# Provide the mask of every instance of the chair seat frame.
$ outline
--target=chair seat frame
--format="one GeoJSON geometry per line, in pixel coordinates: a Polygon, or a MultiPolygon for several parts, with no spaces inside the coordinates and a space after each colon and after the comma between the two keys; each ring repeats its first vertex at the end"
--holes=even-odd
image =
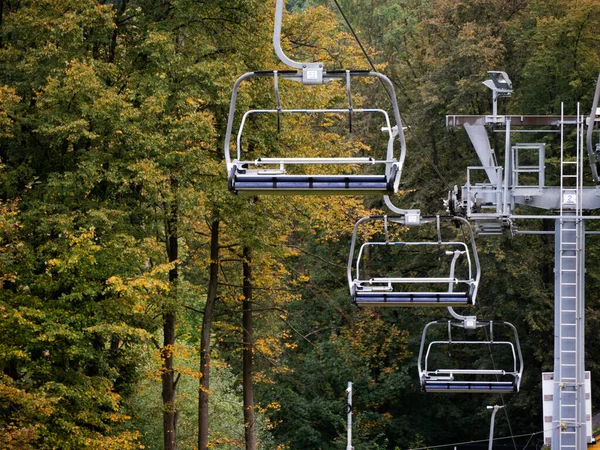
{"type": "Polygon", "coordinates": [[[348,108],[292,109],[281,108],[279,89],[279,80],[283,78],[304,83],[303,72],[292,70],[284,71],[257,71],[244,74],[235,82],[232,93],[224,145],[224,153],[227,169],[229,190],[235,193],[258,194],[334,194],[338,195],[377,194],[385,195],[397,192],[406,153],[406,143],[394,89],[390,80],[385,76],[377,72],[361,70],[350,70],[322,71],[323,83],[339,80],[346,81],[348,108]],[[346,114],[351,128],[353,114],[368,114],[382,116],[384,125],[381,130],[386,133],[388,139],[385,159],[378,159],[371,157],[327,157],[319,158],[285,157],[244,159],[243,138],[245,126],[251,115],[269,114],[277,116],[278,130],[282,114],[346,114]],[[237,132],[235,142],[235,158],[231,153],[233,131],[239,87],[246,79],[272,77],[277,106],[270,109],[251,109],[243,114],[237,132]],[[387,111],[379,108],[353,108],[350,80],[354,77],[376,78],[385,88],[392,106],[393,125],[387,111]],[[296,166],[319,165],[343,165],[354,169],[356,165],[383,166],[381,175],[348,174],[338,175],[288,174],[285,166],[296,166]]]}

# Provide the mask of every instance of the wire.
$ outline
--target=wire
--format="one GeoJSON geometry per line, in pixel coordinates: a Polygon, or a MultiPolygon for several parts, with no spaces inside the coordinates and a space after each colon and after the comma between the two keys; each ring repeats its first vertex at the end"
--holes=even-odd
{"type": "MultiPolygon", "coordinates": [[[[413,139],[425,157],[429,162],[438,176],[448,189],[452,189],[453,188],[441,172],[438,166],[434,162],[416,135],[406,117],[409,117],[411,122],[413,121],[407,113],[403,114],[407,128],[413,139]]],[[[344,20],[350,31],[368,62],[373,71],[377,71],[373,62],[363,45],[338,1],[339,0],[333,0],[344,20]]],[[[394,80],[391,80],[393,85],[395,85],[403,94],[410,102],[410,100],[403,87],[400,83],[394,80]]]]}
{"type": "MultiPolygon", "coordinates": [[[[461,445],[472,444],[476,443],[489,442],[489,439],[481,439],[481,440],[458,442],[440,445],[435,445],[433,446],[429,445],[425,447],[418,447],[407,449],[408,450],[425,450],[437,448],[449,447],[461,445]]],[[[529,442],[533,436],[538,435],[544,433],[544,430],[536,432],[519,435],[503,437],[493,438],[493,441],[497,441],[512,438],[516,438],[530,436],[529,442]]]]}
{"type": "Polygon", "coordinates": [[[366,51],[357,35],[355,31],[341,7],[338,0],[333,0],[343,18],[350,31],[370,65],[373,70],[376,71],[374,64],[372,60],[366,51]]]}
{"type": "MultiPolygon", "coordinates": [[[[513,432],[509,417],[504,398],[504,394],[500,393],[500,397],[505,416],[511,437],[513,434],[513,432]]],[[[488,349],[493,368],[495,371],[496,367],[493,351],[492,351],[491,342],[488,346],[488,349]]],[[[487,332],[487,328],[484,328],[484,332],[486,336],[486,339],[490,340],[490,337],[487,332]]],[[[512,441],[514,449],[517,450],[516,442],[513,437],[512,441]]],[[[482,312],[480,303],[477,304],[478,312],[480,313],[482,312]]],[[[496,379],[498,380],[498,375],[496,375],[496,379]]]]}
{"type": "MultiPolygon", "coordinates": [[[[545,433],[547,431],[551,431],[559,427],[559,425],[554,425],[552,426],[536,432],[518,435],[512,435],[510,436],[493,438],[493,441],[497,441],[512,438],[512,439],[517,438],[529,436],[529,441],[528,439],[526,446],[534,436],[545,433]]],[[[441,445],[435,445],[433,446],[429,445],[425,447],[411,448],[406,450],[427,450],[429,449],[446,447],[469,444],[485,442],[489,442],[489,438],[475,441],[468,441],[462,442],[452,443],[441,445]]]]}

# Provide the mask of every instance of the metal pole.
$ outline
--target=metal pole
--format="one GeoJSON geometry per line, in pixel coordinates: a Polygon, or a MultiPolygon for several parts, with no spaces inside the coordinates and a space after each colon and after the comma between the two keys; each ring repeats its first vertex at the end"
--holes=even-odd
{"type": "Polygon", "coordinates": [[[505,161],[504,184],[503,188],[504,188],[503,208],[502,212],[504,216],[508,216],[510,214],[509,205],[509,192],[512,185],[510,177],[512,173],[511,154],[511,140],[510,136],[511,126],[511,121],[510,117],[507,117],[505,123],[506,134],[505,147],[505,161]]]}
{"type": "Polygon", "coordinates": [[[493,442],[494,426],[494,422],[495,416],[498,410],[504,408],[504,406],[495,405],[493,406],[487,406],[487,409],[493,409],[492,415],[491,418],[490,426],[489,443],[488,450],[492,450],[493,442]]]}
{"type": "Polygon", "coordinates": [[[292,60],[286,56],[282,49],[281,44],[281,36],[282,20],[284,5],[284,0],[277,0],[276,3],[275,21],[274,26],[273,42],[275,51],[280,60],[285,64],[293,68],[299,69],[303,69],[303,63],[292,60]]]}
{"type": "Polygon", "coordinates": [[[352,387],[353,383],[348,381],[348,386],[346,392],[348,397],[347,408],[347,450],[354,450],[354,447],[352,445],[352,387]]]}

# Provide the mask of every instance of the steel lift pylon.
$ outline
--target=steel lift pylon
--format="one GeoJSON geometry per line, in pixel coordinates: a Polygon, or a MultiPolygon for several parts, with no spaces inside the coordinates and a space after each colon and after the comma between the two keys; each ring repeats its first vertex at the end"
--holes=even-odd
{"type": "MultiPolygon", "coordinates": [[[[581,114],[577,105],[577,115],[566,116],[562,107],[560,116],[520,116],[498,115],[495,103],[493,116],[447,116],[447,128],[464,127],[483,165],[467,169],[467,182],[459,193],[457,188],[449,194],[448,205],[451,212],[464,214],[467,219],[474,221],[476,230],[481,235],[498,235],[508,232],[514,234],[555,234],[555,274],[554,363],[551,423],[544,423],[545,429],[551,427],[551,433],[547,433],[546,442],[554,450],[584,450],[592,430],[586,430],[585,387],[584,294],[586,221],[600,219],[591,212],[600,208],[599,180],[596,168],[600,146],[592,147],[593,126],[598,119],[597,107],[600,94],[600,76],[593,108],[589,117],[581,114]],[[546,186],[546,145],[527,141],[526,134],[544,132],[560,133],[560,170],[558,186],[546,186]],[[505,134],[504,165],[497,164],[497,155],[490,145],[488,134],[489,130],[505,134]],[[515,226],[531,219],[554,219],[555,231],[520,230],[515,226]],[[595,186],[583,186],[584,140],[587,121],[587,147],[595,186]],[[521,206],[533,207],[540,214],[524,214],[519,211],[521,206]],[[575,136],[575,142],[566,143],[567,137],[575,136]]],[[[495,90],[502,88],[502,96],[510,95],[508,77],[504,72],[490,72],[491,79],[484,84],[494,92],[494,104],[500,97],[495,90]],[[493,81],[499,78],[508,81],[501,87],[493,81]]]]}

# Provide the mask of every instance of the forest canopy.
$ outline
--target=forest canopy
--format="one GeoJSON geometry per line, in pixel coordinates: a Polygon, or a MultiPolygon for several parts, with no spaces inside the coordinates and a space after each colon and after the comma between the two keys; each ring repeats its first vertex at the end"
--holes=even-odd
{"type": "MultiPolygon", "coordinates": [[[[237,78],[248,71],[289,69],[275,57],[272,40],[275,0],[0,0],[0,433],[0,447],[7,449],[199,449],[330,450],[346,448],[346,387],[354,382],[354,445],[357,450],[396,450],[486,439],[489,428],[487,405],[505,404],[495,426],[498,436],[527,436],[510,442],[516,447],[542,445],[541,372],[553,370],[554,239],[545,236],[485,236],[476,240],[483,269],[476,315],[510,321],[518,327],[526,366],[520,392],[509,396],[422,393],[415,364],[423,325],[446,314],[418,308],[380,310],[353,306],[346,283],[346,266],[354,224],[363,217],[387,212],[381,196],[236,196],[229,192],[223,150],[231,92],[237,78]]],[[[487,114],[491,109],[491,94],[482,84],[490,69],[508,72],[515,88],[511,98],[502,100],[501,109],[509,114],[558,114],[562,103],[571,115],[578,101],[588,112],[600,68],[600,3],[596,0],[287,0],[281,45],[292,59],[323,62],[327,70],[377,70],[392,80],[406,127],[408,154],[395,203],[430,214],[443,214],[448,191],[465,183],[466,166],[479,163],[464,133],[449,133],[444,123],[447,114],[487,114]]],[[[252,149],[298,148],[309,156],[322,155],[348,136],[343,120],[333,121],[335,132],[316,138],[316,129],[331,124],[294,118],[281,123],[250,121],[252,149]]],[[[600,379],[598,246],[590,244],[586,254],[586,357],[595,393],[600,379]]],[[[305,91],[300,83],[287,83],[281,93],[285,107],[298,103],[332,109],[348,99],[344,84],[305,91]]],[[[252,85],[239,92],[239,108],[272,109],[277,101],[272,85],[252,85]]],[[[375,82],[356,85],[356,105],[386,102],[375,82]]],[[[343,151],[361,152],[368,148],[357,142],[372,124],[358,119],[343,151]]],[[[410,259],[415,271],[432,260],[410,259]]],[[[407,228],[401,238],[408,241],[419,232],[407,228]]],[[[600,407],[597,395],[592,397],[594,412],[600,407]]]]}

